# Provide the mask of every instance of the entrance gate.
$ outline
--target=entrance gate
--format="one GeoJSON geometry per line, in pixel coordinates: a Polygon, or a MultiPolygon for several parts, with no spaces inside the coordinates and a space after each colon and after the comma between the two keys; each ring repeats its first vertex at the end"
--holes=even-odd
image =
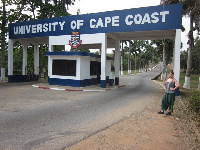
{"type": "MultiPolygon", "coordinates": [[[[120,40],[140,40],[163,39],[175,39],[173,58],[175,78],[179,81],[180,71],[180,57],[181,35],[182,13],[182,4],[174,4],[172,5],[162,5],[150,7],[103,12],[99,13],[54,18],[38,20],[28,21],[9,24],[9,34],[8,57],[8,76],[10,79],[13,75],[13,42],[18,41],[23,44],[23,56],[22,75],[25,75],[25,70],[27,63],[27,47],[28,43],[34,44],[34,55],[35,59],[34,64],[35,68],[39,68],[39,49],[38,45],[44,43],[49,45],[49,53],[54,54],[53,45],[70,45],[72,37],[72,32],[80,35],[78,42],[74,46],[78,45],[81,48],[92,48],[101,49],[101,73],[100,86],[105,89],[106,85],[106,56],[107,48],[115,48],[115,84],[118,85],[119,83],[120,55],[120,40]]],[[[48,75],[50,79],[53,78],[52,71],[52,63],[48,62],[48,75]]],[[[34,74],[38,75],[37,69],[34,74]]]]}

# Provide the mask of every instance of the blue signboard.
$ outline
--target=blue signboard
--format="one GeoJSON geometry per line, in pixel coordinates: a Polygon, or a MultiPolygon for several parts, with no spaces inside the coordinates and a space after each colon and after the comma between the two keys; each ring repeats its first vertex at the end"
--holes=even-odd
{"type": "Polygon", "coordinates": [[[38,20],[28,21],[9,24],[9,39],[25,38],[42,37],[48,36],[71,35],[71,32],[77,32],[77,31],[81,34],[107,33],[122,32],[144,31],[159,30],[164,30],[181,29],[182,19],[182,4],[175,4],[171,5],[162,5],[149,7],[120,10],[104,12],[91,14],[79,15],[69,16],[54,18],[38,20]]]}

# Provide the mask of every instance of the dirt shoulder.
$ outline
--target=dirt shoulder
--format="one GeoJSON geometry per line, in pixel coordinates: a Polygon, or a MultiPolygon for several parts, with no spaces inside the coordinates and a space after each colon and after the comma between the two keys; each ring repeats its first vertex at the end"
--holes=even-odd
{"type": "Polygon", "coordinates": [[[195,127],[190,125],[191,121],[187,121],[187,125],[186,126],[185,118],[181,116],[182,111],[180,111],[180,106],[181,108],[183,103],[180,96],[176,98],[175,106],[175,110],[173,115],[169,116],[158,114],[156,112],[160,109],[161,99],[164,93],[157,93],[149,99],[153,105],[147,106],[137,113],[132,115],[124,120],[98,133],[88,137],[84,139],[72,146],[64,149],[67,150],[95,150],[100,149],[105,150],[109,149],[110,150],[118,149],[129,150],[158,150],[162,149],[167,150],[181,150],[196,149],[200,149],[199,144],[198,137],[194,137],[195,133],[190,133],[191,128],[195,127]],[[188,126],[192,127],[187,129],[188,126]]]}

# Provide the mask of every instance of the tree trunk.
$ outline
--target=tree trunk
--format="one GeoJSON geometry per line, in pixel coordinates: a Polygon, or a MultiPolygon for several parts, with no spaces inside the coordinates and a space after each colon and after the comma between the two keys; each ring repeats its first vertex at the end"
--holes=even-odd
{"type": "Polygon", "coordinates": [[[162,73],[165,79],[167,75],[166,74],[167,67],[166,63],[167,65],[166,60],[166,44],[164,39],[163,42],[163,62],[162,73]]]}
{"type": "Polygon", "coordinates": [[[3,4],[3,12],[2,23],[2,27],[1,31],[2,30],[1,32],[2,36],[1,51],[1,81],[5,81],[5,33],[6,19],[6,15],[5,4],[5,0],[2,0],[3,4]]]}
{"type": "Polygon", "coordinates": [[[130,56],[131,54],[130,49],[131,45],[131,41],[129,41],[129,48],[128,61],[128,74],[131,74],[131,71],[130,66],[131,68],[130,61],[130,56]]]}
{"type": "Polygon", "coordinates": [[[34,2],[31,2],[31,9],[33,16],[34,21],[36,19],[35,10],[35,6],[34,2]]]}
{"type": "Polygon", "coordinates": [[[135,53],[135,69],[134,73],[136,74],[136,50],[135,53]]]}
{"type": "Polygon", "coordinates": [[[66,5],[66,0],[62,0],[62,8],[63,12],[67,12],[68,6],[67,4],[67,8],[66,10],[65,3],[66,5]]]}
{"type": "Polygon", "coordinates": [[[122,46],[121,59],[121,76],[123,76],[124,75],[123,71],[123,67],[124,55],[123,44],[123,40],[122,42],[122,46]]]}
{"type": "Polygon", "coordinates": [[[188,54],[187,63],[187,67],[185,79],[185,83],[184,83],[183,87],[187,89],[190,89],[190,77],[191,73],[192,61],[192,52],[194,45],[193,29],[193,20],[190,16],[190,30],[188,34],[189,42],[188,40],[189,44],[188,54]]]}
{"type": "Polygon", "coordinates": [[[139,74],[141,71],[141,58],[139,56],[138,60],[139,58],[139,74]]]}

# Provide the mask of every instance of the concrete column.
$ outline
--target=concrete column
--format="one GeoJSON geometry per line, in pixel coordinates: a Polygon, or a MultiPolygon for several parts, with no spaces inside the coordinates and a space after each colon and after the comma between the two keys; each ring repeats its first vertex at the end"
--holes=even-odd
{"type": "Polygon", "coordinates": [[[28,44],[27,43],[23,43],[22,45],[23,51],[23,58],[22,71],[22,75],[27,75],[27,50],[28,44]]]}
{"type": "Polygon", "coordinates": [[[120,40],[116,40],[115,51],[115,85],[119,85],[119,79],[120,65],[120,40]]]}
{"type": "Polygon", "coordinates": [[[13,75],[13,40],[9,39],[8,42],[8,76],[11,75],[13,75]]]}
{"type": "Polygon", "coordinates": [[[34,44],[34,74],[39,75],[39,44],[34,44]]]}
{"type": "MultiPolygon", "coordinates": [[[[180,74],[180,56],[181,40],[181,29],[176,29],[175,42],[174,47],[173,58],[173,62],[174,66],[173,64],[174,75],[175,79],[179,82],[180,74]]],[[[178,97],[179,93],[179,89],[176,89],[175,93],[178,97]]]]}
{"type": "Polygon", "coordinates": [[[102,40],[101,51],[101,80],[100,85],[102,88],[106,88],[106,58],[107,44],[107,36],[106,33],[103,42],[102,40]]]}
{"type": "Polygon", "coordinates": [[[53,52],[54,50],[54,46],[53,45],[49,45],[49,52],[53,52]]]}
{"type": "MultiPolygon", "coordinates": [[[[52,74],[52,63],[49,55],[48,58],[48,76],[49,78],[52,74]]],[[[53,44],[52,46],[50,42],[49,44],[49,52],[53,52],[54,50],[53,44]]]]}

